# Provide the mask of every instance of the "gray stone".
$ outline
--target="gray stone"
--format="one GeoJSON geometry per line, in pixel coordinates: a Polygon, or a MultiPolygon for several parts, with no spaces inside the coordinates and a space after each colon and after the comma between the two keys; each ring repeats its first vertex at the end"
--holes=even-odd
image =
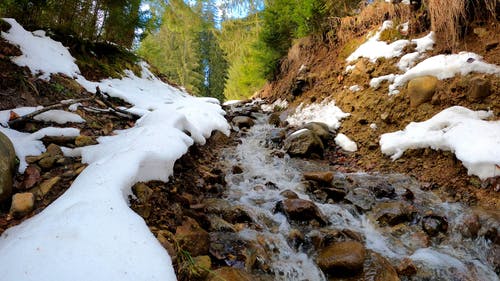
{"type": "Polygon", "coordinates": [[[321,138],[322,141],[326,144],[326,143],[331,137],[330,131],[328,126],[324,123],[320,122],[310,122],[301,127],[304,128],[308,129],[312,131],[321,138]]]}
{"type": "Polygon", "coordinates": [[[310,157],[314,154],[322,157],[324,150],[324,146],[322,140],[312,131],[308,129],[303,129],[293,133],[285,139],[285,149],[290,156],[303,157],[310,157]]]}

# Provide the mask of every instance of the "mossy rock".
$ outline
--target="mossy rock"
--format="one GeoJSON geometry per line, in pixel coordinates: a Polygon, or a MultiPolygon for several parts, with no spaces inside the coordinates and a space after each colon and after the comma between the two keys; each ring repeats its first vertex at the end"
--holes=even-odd
{"type": "Polygon", "coordinates": [[[4,201],[10,198],[12,194],[13,175],[15,167],[16,161],[16,157],[14,148],[12,143],[9,138],[0,132],[0,202],[4,201]]]}

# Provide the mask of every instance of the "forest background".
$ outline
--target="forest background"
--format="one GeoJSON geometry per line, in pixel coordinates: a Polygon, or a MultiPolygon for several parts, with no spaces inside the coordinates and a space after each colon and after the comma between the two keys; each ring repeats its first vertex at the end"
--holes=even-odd
{"type": "Polygon", "coordinates": [[[13,17],[27,28],[33,30],[41,28],[50,30],[53,34],[68,36],[84,42],[112,44],[132,51],[140,57],[144,58],[171,82],[182,86],[195,95],[216,97],[221,100],[246,98],[261,88],[267,80],[271,80],[277,75],[280,59],[286,54],[294,39],[310,35],[326,37],[339,18],[355,11],[362,1],[358,0],[177,0],[35,0],[8,0],[0,2],[0,17],[13,17]]]}

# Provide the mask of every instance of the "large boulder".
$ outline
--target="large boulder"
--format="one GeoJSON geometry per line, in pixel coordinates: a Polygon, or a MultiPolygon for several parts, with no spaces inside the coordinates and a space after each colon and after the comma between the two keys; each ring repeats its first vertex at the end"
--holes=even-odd
{"type": "Polygon", "coordinates": [[[315,154],[322,157],[324,150],[324,146],[322,141],[320,137],[315,133],[311,130],[307,129],[302,129],[293,133],[285,139],[285,149],[290,156],[303,157],[309,157],[315,154]]]}
{"type": "Polygon", "coordinates": [[[307,200],[301,199],[286,199],[277,203],[276,210],[282,212],[287,216],[289,220],[298,221],[308,221],[315,220],[322,225],[327,225],[328,221],[316,205],[312,202],[307,200]]]}
{"type": "Polygon", "coordinates": [[[410,103],[411,107],[416,107],[426,102],[431,100],[436,90],[437,86],[438,79],[433,76],[424,76],[418,77],[413,79],[409,81],[408,86],[408,94],[410,98],[410,103]]]}
{"type": "Polygon", "coordinates": [[[363,266],[366,255],[365,247],[359,242],[355,241],[347,241],[343,242],[339,242],[328,246],[320,251],[316,261],[319,267],[325,272],[334,276],[352,276],[358,274],[363,270],[363,266]]]}
{"type": "Polygon", "coordinates": [[[16,156],[14,148],[12,143],[9,138],[0,131],[0,202],[4,201],[11,198],[12,192],[13,177],[16,161],[16,156]]]}
{"type": "Polygon", "coordinates": [[[320,122],[310,122],[306,124],[301,127],[312,131],[321,138],[322,141],[326,144],[326,143],[331,137],[330,131],[328,125],[324,123],[320,122]]]}

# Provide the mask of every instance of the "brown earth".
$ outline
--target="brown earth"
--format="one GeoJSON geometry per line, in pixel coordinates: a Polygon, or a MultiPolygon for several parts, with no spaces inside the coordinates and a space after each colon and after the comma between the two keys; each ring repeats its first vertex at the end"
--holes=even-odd
{"type": "MultiPolygon", "coordinates": [[[[378,143],[381,134],[400,130],[413,121],[424,121],[446,108],[456,105],[464,106],[474,110],[492,110],[494,114],[493,120],[500,119],[500,77],[493,75],[472,74],[439,81],[436,92],[431,101],[416,107],[411,107],[407,90],[402,86],[400,94],[388,96],[388,83],[383,83],[378,90],[369,87],[370,78],[398,72],[395,64],[399,58],[389,60],[379,59],[374,65],[366,61],[360,64],[366,71],[354,74],[345,73],[347,50],[354,50],[352,44],[359,45],[368,31],[362,33],[343,44],[329,44],[319,39],[310,37],[298,40],[289,51],[288,56],[281,62],[281,72],[274,82],[268,83],[257,96],[272,102],[279,98],[287,100],[290,105],[289,112],[302,103],[320,102],[326,99],[333,99],[342,110],[351,114],[343,123],[339,131],[350,137],[358,144],[359,150],[348,156],[355,165],[351,168],[372,172],[398,172],[412,175],[440,193],[449,200],[481,205],[496,210],[500,207],[499,176],[483,182],[474,176],[468,176],[466,170],[452,153],[427,149],[407,151],[400,159],[393,161],[381,153],[378,143]],[[490,81],[491,87],[490,96],[477,100],[471,100],[467,96],[472,80],[478,77],[490,81]],[[353,85],[360,85],[364,90],[352,93],[348,88],[353,85]],[[307,66],[307,71],[298,72],[302,65],[307,66]],[[376,131],[369,127],[373,122],[377,125],[376,131]],[[305,81],[300,87],[298,81],[305,81]]],[[[470,51],[482,55],[486,62],[500,65],[500,47],[494,35],[500,33],[500,25],[496,22],[472,24],[482,31],[470,32],[457,49],[464,51],[470,51]]],[[[439,41],[429,56],[449,51],[439,41]]],[[[422,32],[411,37],[416,39],[427,34],[422,32]]]]}

